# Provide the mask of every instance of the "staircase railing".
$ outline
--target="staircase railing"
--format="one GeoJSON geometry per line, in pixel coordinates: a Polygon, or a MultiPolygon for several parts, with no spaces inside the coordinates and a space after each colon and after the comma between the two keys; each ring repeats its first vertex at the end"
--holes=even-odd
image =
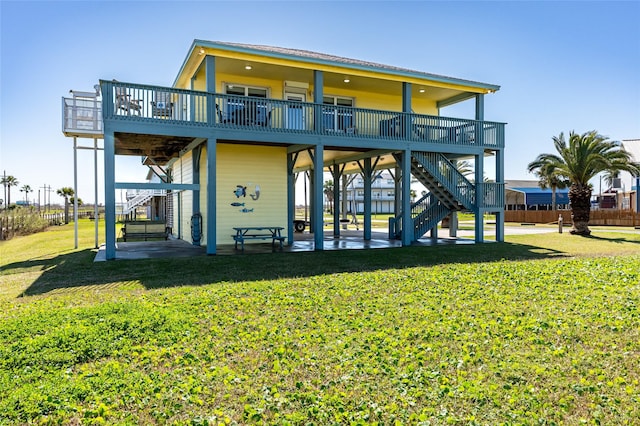
{"type": "Polygon", "coordinates": [[[142,205],[155,196],[164,196],[167,192],[164,190],[143,190],[138,193],[135,197],[127,201],[123,210],[123,214],[127,214],[134,210],[138,206],[142,205]]]}
{"type": "Polygon", "coordinates": [[[412,152],[412,158],[431,175],[466,209],[473,210],[476,204],[475,185],[471,182],[441,153],[425,152],[412,152]]]}

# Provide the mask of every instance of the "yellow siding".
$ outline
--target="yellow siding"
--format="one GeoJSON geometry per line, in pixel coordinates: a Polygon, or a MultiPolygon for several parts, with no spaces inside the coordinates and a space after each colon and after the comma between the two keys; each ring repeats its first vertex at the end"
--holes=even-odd
{"type": "MultiPolygon", "coordinates": [[[[342,88],[330,87],[328,86],[324,88],[324,94],[328,96],[339,96],[351,98],[355,100],[354,106],[361,108],[375,109],[391,111],[401,111],[402,107],[402,97],[400,91],[395,95],[391,95],[381,94],[365,91],[346,90],[342,88]]],[[[217,75],[216,90],[220,93],[224,93],[225,84],[235,84],[249,86],[269,88],[269,97],[275,99],[283,99],[284,95],[284,82],[281,80],[277,80],[254,77],[239,76],[235,75],[218,73],[217,75]]],[[[435,101],[414,97],[412,108],[415,113],[433,115],[437,115],[438,112],[435,101]]],[[[194,84],[195,90],[205,90],[205,76],[203,72],[200,72],[194,84]]],[[[313,85],[306,92],[307,102],[313,102],[313,85]]]]}
{"type": "MultiPolygon", "coordinates": [[[[191,224],[193,192],[191,191],[182,191],[177,194],[180,201],[174,205],[175,213],[175,221],[180,221],[181,237],[184,241],[192,242],[191,233],[191,224]],[[179,205],[180,211],[177,211],[179,205]]],[[[192,151],[186,153],[175,162],[173,169],[173,182],[188,184],[193,183],[192,168],[192,151]]],[[[174,229],[177,229],[177,225],[174,229]]]]}
{"type": "Polygon", "coordinates": [[[217,149],[217,244],[229,244],[234,242],[231,236],[234,232],[232,228],[239,226],[280,226],[286,229],[282,236],[286,236],[287,220],[287,188],[286,147],[271,147],[225,144],[218,144],[217,149]],[[237,197],[233,194],[239,184],[246,188],[246,197],[237,197]],[[250,195],[255,193],[258,186],[260,194],[258,199],[254,201],[250,195]],[[244,206],[232,206],[231,203],[244,203],[244,206]],[[245,213],[241,212],[242,209],[252,210],[245,213]]]}
{"type": "MultiPolygon", "coordinates": [[[[225,50],[211,49],[206,49],[206,54],[222,58],[231,58],[243,61],[269,64],[292,68],[323,71],[327,73],[344,74],[352,76],[357,76],[390,81],[407,82],[417,84],[426,84],[433,87],[438,87],[456,90],[469,91],[474,89],[473,85],[467,85],[438,81],[429,80],[428,78],[410,77],[402,75],[394,75],[388,71],[352,68],[347,66],[311,63],[296,59],[277,58],[264,55],[240,52],[230,52],[225,50]]],[[[480,93],[484,93],[486,89],[474,88],[480,93]]],[[[190,54],[194,55],[194,51],[190,54]]]]}

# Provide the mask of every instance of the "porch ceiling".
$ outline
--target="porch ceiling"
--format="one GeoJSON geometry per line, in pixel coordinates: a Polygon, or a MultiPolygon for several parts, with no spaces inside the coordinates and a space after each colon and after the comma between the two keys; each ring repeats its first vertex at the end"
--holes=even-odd
{"type": "MultiPolygon", "coordinates": [[[[220,57],[216,59],[216,72],[242,77],[248,80],[257,77],[280,81],[288,80],[308,83],[311,87],[313,83],[313,70],[304,68],[296,68],[274,64],[229,58],[220,57]],[[245,65],[251,65],[251,70],[246,70],[245,65]]],[[[389,79],[366,77],[353,70],[345,70],[345,72],[324,72],[324,79],[325,92],[330,93],[331,88],[375,93],[385,95],[400,96],[402,88],[402,83],[389,77],[389,79]],[[343,81],[348,77],[349,83],[343,81]]],[[[425,80],[421,83],[416,82],[412,83],[412,98],[417,99],[424,99],[434,101],[444,101],[468,91],[442,87],[442,83],[436,83],[425,80]]]]}
{"type": "Polygon", "coordinates": [[[153,164],[161,165],[165,165],[173,158],[177,158],[181,150],[187,147],[195,138],[189,137],[184,137],[164,135],[132,134],[133,133],[115,133],[115,155],[136,155],[151,158],[153,164]]]}

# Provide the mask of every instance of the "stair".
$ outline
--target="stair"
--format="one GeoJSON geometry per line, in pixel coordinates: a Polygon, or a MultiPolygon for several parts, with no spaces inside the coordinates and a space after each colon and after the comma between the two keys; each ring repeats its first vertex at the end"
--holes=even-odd
{"type": "MultiPolygon", "coordinates": [[[[474,210],[476,193],[475,185],[465,178],[449,160],[442,153],[420,152],[413,152],[411,160],[411,174],[430,191],[427,194],[411,205],[411,212],[413,241],[417,240],[453,211],[474,210]]],[[[389,238],[400,238],[402,226],[401,219],[402,215],[401,211],[395,218],[391,218],[389,222],[389,238]]],[[[396,160],[400,161],[399,155],[394,154],[396,160]]]]}
{"type": "Polygon", "coordinates": [[[132,211],[139,206],[143,205],[150,200],[155,196],[161,196],[165,195],[165,190],[143,190],[138,193],[135,197],[127,201],[123,210],[123,214],[128,214],[132,211]]]}

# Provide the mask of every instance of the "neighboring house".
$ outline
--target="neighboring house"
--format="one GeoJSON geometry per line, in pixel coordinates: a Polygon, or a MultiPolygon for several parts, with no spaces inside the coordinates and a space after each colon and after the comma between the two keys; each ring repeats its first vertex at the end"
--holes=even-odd
{"type": "MultiPolygon", "coordinates": [[[[552,204],[553,192],[551,188],[544,189],[540,188],[539,181],[531,180],[505,180],[505,210],[552,210],[552,204]]],[[[568,209],[569,205],[568,188],[564,189],[556,189],[556,209],[568,209]]]]}
{"type": "MultiPolygon", "coordinates": [[[[372,201],[371,212],[374,214],[389,214],[395,212],[395,180],[392,174],[388,172],[378,172],[373,177],[371,184],[371,203],[372,201]]],[[[365,210],[365,184],[364,177],[358,174],[353,177],[347,186],[346,196],[347,206],[347,213],[364,214],[365,210]]]]}
{"type": "MultiPolygon", "coordinates": [[[[126,203],[123,209],[123,214],[132,220],[136,219],[138,213],[142,208],[145,218],[156,221],[165,221],[169,227],[173,220],[171,216],[172,210],[167,207],[171,202],[167,197],[167,192],[163,189],[135,189],[126,191],[126,203]]],[[[154,165],[155,166],[149,166],[149,170],[146,177],[146,181],[151,184],[159,184],[168,182],[167,176],[162,168],[154,165]]]]}
{"type": "MultiPolygon", "coordinates": [[[[329,171],[334,182],[340,182],[342,176],[359,173],[363,179],[364,239],[371,239],[371,219],[376,176],[379,170],[395,170],[398,182],[393,194],[398,208],[389,233],[407,246],[437,226],[451,211],[470,211],[476,214],[475,240],[484,241],[483,213],[496,213],[496,240],[503,241],[504,205],[504,123],[485,121],[484,96],[500,89],[494,85],[302,50],[266,46],[194,40],[173,83],[165,87],[101,80],[105,169],[106,259],[115,259],[115,190],[121,188],[170,190],[173,209],[172,232],[175,237],[193,242],[193,224],[200,222],[198,237],[210,255],[216,253],[216,245],[232,243],[233,226],[282,226],[288,243],[294,242],[295,180],[297,173],[310,172],[311,230],[323,230],[323,172],[329,171]],[[161,166],[171,178],[164,184],[136,184],[116,181],[114,162],[116,155],[144,155],[146,164],[161,166]],[[458,173],[451,161],[464,160],[473,162],[476,182],[483,182],[484,159],[495,161],[496,183],[474,183],[458,173]],[[441,109],[466,100],[475,104],[474,118],[441,118],[441,109]],[[429,190],[413,204],[410,196],[411,182],[416,179],[429,190]]],[[[340,234],[340,189],[335,185],[334,235],[340,234]]],[[[324,232],[314,232],[314,249],[323,250],[324,232]]]]}

